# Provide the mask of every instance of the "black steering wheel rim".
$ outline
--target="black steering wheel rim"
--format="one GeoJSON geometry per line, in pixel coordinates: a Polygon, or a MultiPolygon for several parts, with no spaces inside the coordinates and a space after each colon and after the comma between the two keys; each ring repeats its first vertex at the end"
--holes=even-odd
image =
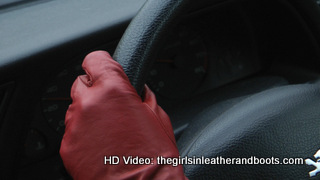
{"type": "Polygon", "coordinates": [[[190,0],[148,0],[136,16],[131,22],[118,45],[113,56],[114,59],[121,64],[131,83],[140,95],[142,91],[147,77],[147,71],[151,68],[153,60],[160,46],[164,41],[163,37],[177,19],[187,8],[190,0]]]}

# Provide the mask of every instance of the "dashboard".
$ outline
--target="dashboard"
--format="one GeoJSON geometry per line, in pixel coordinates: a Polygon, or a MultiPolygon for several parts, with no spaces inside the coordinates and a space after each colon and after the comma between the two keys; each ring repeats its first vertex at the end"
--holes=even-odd
{"type": "MultiPolygon", "coordinates": [[[[73,82],[78,75],[84,74],[81,65],[83,59],[88,52],[101,49],[113,53],[127,25],[143,4],[145,0],[99,0],[94,3],[84,0],[80,2],[56,0],[54,1],[37,1],[0,10],[0,22],[6,26],[0,32],[1,41],[0,46],[0,69],[1,79],[0,95],[4,99],[0,107],[1,147],[7,147],[0,150],[4,177],[11,177],[13,173],[19,179],[70,179],[64,168],[58,153],[64,130],[64,118],[66,110],[71,102],[70,91],[73,82]]],[[[166,36],[166,40],[159,52],[149,73],[147,84],[155,93],[159,104],[172,118],[172,122],[177,138],[189,123],[190,119],[177,120],[176,115],[180,106],[219,89],[256,76],[283,76],[291,83],[308,81],[317,78],[319,73],[314,70],[315,60],[320,57],[316,44],[304,24],[291,16],[298,16],[289,8],[283,8],[284,4],[277,1],[262,1],[262,3],[247,0],[238,2],[228,1],[212,7],[209,1],[204,1],[204,5],[189,12],[172,29],[166,36]],[[297,70],[290,67],[297,67],[312,73],[305,74],[306,78],[297,80],[288,73],[297,70]],[[266,17],[263,12],[268,12],[271,8],[275,12],[266,17]],[[282,27],[278,29],[272,28],[274,24],[282,27]],[[290,12],[287,16],[283,11],[290,12]],[[281,36],[282,42],[277,41],[281,36]],[[272,19],[265,22],[265,18],[272,19]]]]}

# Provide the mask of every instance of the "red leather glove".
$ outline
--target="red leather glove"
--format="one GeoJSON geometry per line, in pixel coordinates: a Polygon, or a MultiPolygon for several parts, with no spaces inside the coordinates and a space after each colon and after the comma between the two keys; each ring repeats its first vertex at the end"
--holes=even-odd
{"type": "Polygon", "coordinates": [[[86,75],[79,76],[74,83],[71,90],[71,95],[73,102],[69,107],[66,116],[65,123],[66,127],[60,150],[60,154],[67,170],[74,179],[94,180],[107,179],[187,179],[184,175],[183,169],[181,165],[174,167],[171,165],[158,165],[156,159],[158,156],[169,157],[178,157],[179,155],[169,117],[157,104],[155,96],[149,88],[145,85],[144,103],[129,81],[121,66],[115,61],[111,57],[107,52],[101,51],[97,51],[88,55],[85,59],[82,66],[86,73],[86,75]],[[153,164],[145,165],[125,165],[123,157],[128,158],[129,156],[145,158],[153,158],[153,164]],[[105,164],[105,157],[118,156],[120,161],[118,165],[105,164]]]}

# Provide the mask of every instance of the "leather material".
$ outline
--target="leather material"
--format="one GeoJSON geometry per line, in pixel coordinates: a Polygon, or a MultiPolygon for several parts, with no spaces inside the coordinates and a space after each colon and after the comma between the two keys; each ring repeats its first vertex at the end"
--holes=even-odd
{"type": "Polygon", "coordinates": [[[184,175],[182,166],[174,167],[170,165],[157,165],[156,156],[173,157],[178,157],[179,155],[169,117],[157,104],[155,97],[151,90],[146,85],[143,102],[129,81],[121,66],[111,58],[109,54],[103,51],[90,53],[83,62],[83,67],[87,75],[79,76],[74,83],[72,87],[71,94],[73,101],[67,112],[65,123],[66,127],[60,150],[60,154],[67,170],[74,179],[82,179],[86,180],[91,179],[186,179],[184,175]],[[153,165],[125,165],[122,156],[129,157],[153,158],[153,165]],[[113,156],[115,155],[120,158],[120,163],[117,165],[104,164],[104,156],[113,156]]]}
{"type": "MultiPolygon", "coordinates": [[[[304,159],[309,158],[314,159],[313,156],[319,148],[320,138],[319,128],[320,126],[320,84],[306,84],[304,85],[293,85],[270,89],[251,96],[232,106],[217,117],[211,119],[211,122],[204,127],[196,125],[191,125],[187,130],[187,137],[182,136],[184,146],[180,149],[181,156],[193,157],[192,156],[212,158],[218,157],[231,158],[241,158],[254,156],[260,158],[269,158],[273,157],[280,158],[280,163],[285,158],[300,158],[304,159]]],[[[184,165],[185,171],[187,177],[191,179],[261,179],[307,179],[309,176],[309,172],[316,168],[304,164],[296,165],[223,165],[184,165]]],[[[207,110],[198,116],[199,121],[193,122],[200,124],[215,116],[214,111],[207,110]]]]}
{"type": "Polygon", "coordinates": [[[113,56],[115,60],[121,64],[130,81],[140,95],[147,77],[147,71],[151,68],[153,60],[161,44],[164,40],[165,35],[167,31],[173,23],[177,23],[177,17],[185,10],[189,0],[148,0],[144,5],[137,15],[132,21],[121,39],[113,56]]]}

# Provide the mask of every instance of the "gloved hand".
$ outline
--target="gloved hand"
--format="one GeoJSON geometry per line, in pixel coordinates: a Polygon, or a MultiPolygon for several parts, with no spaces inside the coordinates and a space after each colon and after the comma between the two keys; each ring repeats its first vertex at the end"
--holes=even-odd
{"type": "Polygon", "coordinates": [[[65,122],[66,127],[60,150],[60,154],[67,170],[74,179],[94,180],[105,179],[187,179],[184,175],[183,169],[181,165],[174,167],[171,165],[158,165],[156,159],[158,156],[169,157],[178,157],[179,155],[169,117],[157,104],[155,96],[149,88],[145,86],[143,102],[129,81],[121,66],[115,61],[111,57],[107,52],[101,51],[97,51],[88,55],[83,62],[83,69],[86,71],[86,75],[79,76],[74,83],[71,90],[71,96],[73,100],[67,112],[65,122]],[[130,157],[153,158],[152,164],[148,165],[125,165],[123,156],[126,158],[130,157]],[[118,156],[120,160],[118,165],[105,164],[105,157],[118,156]]]}

